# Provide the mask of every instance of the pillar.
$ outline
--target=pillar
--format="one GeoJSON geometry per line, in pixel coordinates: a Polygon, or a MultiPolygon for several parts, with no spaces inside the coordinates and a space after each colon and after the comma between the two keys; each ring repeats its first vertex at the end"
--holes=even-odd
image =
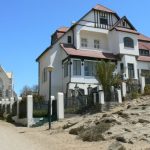
{"type": "Polygon", "coordinates": [[[122,101],[121,90],[119,89],[117,90],[118,102],[121,103],[122,103],[122,101]]]}
{"type": "Polygon", "coordinates": [[[105,103],[104,100],[104,91],[100,90],[99,93],[99,104],[104,104],[105,103]]]}
{"type": "Polygon", "coordinates": [[[141,94],[144,94],[145,82],[145,77],[141,76],[143,77],[140,77],[141,90],[141,94]]]}
{"type": "Polygon", "coordinates": [[[126,83],[124,82],[122,82],[122,87],[121,85],[122,89],[122,96],[125,97],[126,97],[127,90],[126,87],[126,83]]]}
{"type": "Polygon", "coordinates": [[[59,92],[57,95],[57,118],[60,119],[64,119],[64,94],[59,92]]]}
{"type": "Polygon", "coordinates": [[[33,124],[33,96],[32,95],[28,95],[27,98],[27,127],[31,127],[33,124]]]}

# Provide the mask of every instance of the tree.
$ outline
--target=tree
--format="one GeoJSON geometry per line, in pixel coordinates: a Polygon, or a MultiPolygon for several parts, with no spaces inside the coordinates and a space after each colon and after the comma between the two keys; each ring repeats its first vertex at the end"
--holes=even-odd
{"type": "Polygon", "coordinates": [[[118,84],[118,82],[119,76],[117,75],[113,75],[113,73],[115,70],[116,65],[114,63],[110,62],[101,61],[97,63],[96,68],[96,77],[100,84],[102,85],[104,93],[105,101],[110,101],[111,99],[111,86],[115,85],[113,84],[118,84]]]}
{"type": "Polygon", "coordinates": [[[27,86],[24,86],[21,92],[20,96],[23,97],[28,96],[26,95],[31,95],[32,94],[32,90],[29,86],[25,85],[27,86]]]}

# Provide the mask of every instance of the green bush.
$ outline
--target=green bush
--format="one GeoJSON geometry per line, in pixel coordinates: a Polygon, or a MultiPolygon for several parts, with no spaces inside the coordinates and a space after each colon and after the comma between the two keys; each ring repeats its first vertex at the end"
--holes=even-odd
{"type": "Polygon", "coordinates": [[[137,91],[133,91],[132,93],[131,91],[131,99],[135,99],[139,97],[139,93],[137,91]]]}
{"type": "Polygon", "coordinates": [[[81,129],[81,130],[78,135],[79,135],[80,138],[84,141],[88,141],[90,142],[95,141],[104,140],[104,138],[102,134],[103,133],[108,130],[109,130],[110,126],[110,124],[108,123],[101,123],[95,126],[91,127],[90,127],[86,129],[81,129]]]}
{"type": "Polygon", "coordinates": [[[146,95],[150,95],[150,84],[149,84],[145,86],[144,91],[145,96],[146,95]]]}
{"type": "Polygon", "coordinates": [[[48,113],[48,111],[46,110],[33,110],[33,117],[38,118],[42,117],[46,117],[48,113]]]}

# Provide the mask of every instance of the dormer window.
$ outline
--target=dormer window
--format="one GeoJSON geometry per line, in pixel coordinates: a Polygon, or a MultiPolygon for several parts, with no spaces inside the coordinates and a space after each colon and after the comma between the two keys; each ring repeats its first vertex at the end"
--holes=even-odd
{"type": "Polygon", "coordinates": [[[100,47],[100,41],[98,40],[94,40],[94,47],[95,49],[99,49],[100,47]]]}
{"type": "Polygon", "coordinates": [[[124,47],[130,48],[134,48],[134,43],[133,39],[129,37],[125,37],[124,40],[124,47]]]}
{"type": "Polygon", "coordinates": [[[100,23],[106,25],[108,25],[108,19],[104,16],[100,16],[100,23]]]}
{"type": "Polygon", "coordinates": [[[88,42],[86,38],[81,38],[81,47],[87,47],[88,46],[88,42]]]}

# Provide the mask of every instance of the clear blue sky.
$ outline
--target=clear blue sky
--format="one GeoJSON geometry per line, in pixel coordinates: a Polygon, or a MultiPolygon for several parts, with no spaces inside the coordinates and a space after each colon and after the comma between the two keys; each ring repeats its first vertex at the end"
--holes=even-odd
{"type": "Polygon", "coordinates": [[[101,4],[117,12],[121,16],[126,15],[138,31],[150,36],[150,0],[0,0],[0,63],[4,68],[5,70],[14,72],[15,82],[15,89],[18,94],[25,84],[31,86],[37,84],[38,78],[38,67],[35,61],[38,55],[40,55],[50,43],[50,36],[58,27],[63,26],[70,26],[72,21],[76,21],[81,18],[84,14],[97,4],[101,4]]]}

